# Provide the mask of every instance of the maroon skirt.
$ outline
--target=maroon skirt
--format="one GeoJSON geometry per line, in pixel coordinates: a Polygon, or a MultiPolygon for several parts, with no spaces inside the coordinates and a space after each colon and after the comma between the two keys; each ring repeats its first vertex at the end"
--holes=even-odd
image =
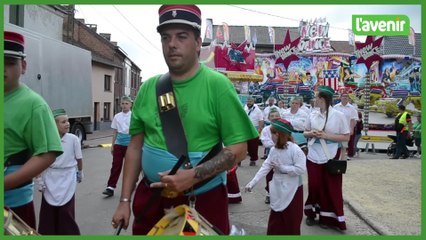
{"type": "Polygon", "coordinates": [[[303,185],[297,189],[293,199],[287,207],[287,208],[280,212],[277,212],[271,209],[268,224],[267,231],[267,235],[300,235],[301,233],[300,228],[303,216],[303,185]]]}
{"type": "MultiPolygon", "coordinates": [[[[308,184],[308,197],[305,203],[304,211],[306,216],[312,218],[319,216],[319,223],[331,226],[335,226],[341,230],[346,230],[346,225],[343,207],[342,180],[342,175],[333,175],[327,172],[325,164],[317,164],[307,160],[308,184]]],[[[337,151],[335,159],[340,155],[340,151],[337,151]]]]}

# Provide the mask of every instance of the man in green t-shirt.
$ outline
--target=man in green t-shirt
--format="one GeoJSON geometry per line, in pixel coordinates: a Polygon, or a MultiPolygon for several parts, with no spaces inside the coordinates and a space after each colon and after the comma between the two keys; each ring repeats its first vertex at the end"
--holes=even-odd
{"type": "Polygon", "coordinates": [[[20,82],[20,76],[25,73],[26,65],[24,50],[24,37],[18,33],[4,31],[4,152],[4,165],[5,169],[4,174],[4,206],[8,207],[30,226],[35,229],[36,224],[33,200],[33,184],[32,179],[38,175],[45,169],[49,167],[62,152],[62,146],[53,116],[49,107],[42,97],[37,94],[20,82]]]}
{"type": "Polygon", "coordinates": [[[144,177],[137,187],[134,197],[133,210],[135,217],[132,234],[147,234],[151,229],[164,215],[164,209],[189,203],[188,197],[195,195],[196,200],[195,209],[205,218],[224,233],[229,234],[228,206],[226,186],[226,172],[245,158],[247,153],[247,140],[258,137],[258,135],[242,107],[232,83],[223,75],[199,63],[201,44],[200,32],[201,26],[201,11],[196,5],[164,5],[159,9],[160,23],[156,30],[160,33],[164,59],[168,66],[179,113],[187,143],[188,155],[192,168],[180,169],[173,175],[167,175],[178,159],[168,151],[157,106],[156,84],[161,76],[153,77],[144,82],[134,103],[129,132],[132,136],[126,155],[124,167],[121,199],[112,220],[113,227],[117,227],[119,221],[124,220],[124,228],[128,227],[130,215],[130,198],[135,188],[137,179],[142,170],[144,177]],[[160,197],[154,202],[150,202],[155,188],[163,188],[180,194],[174,198],[160,197]],[[197,165],[210,149],[218,143],[225,146],[215,157],[201,164],[197,165]],[[201,187],[191,190],[193,186],[210,177],[214,177],[201,187]],[[190,189],[189,193],[183,192],[190,189]],[[149,209],[145,208],[149,203],[149,209]]]}

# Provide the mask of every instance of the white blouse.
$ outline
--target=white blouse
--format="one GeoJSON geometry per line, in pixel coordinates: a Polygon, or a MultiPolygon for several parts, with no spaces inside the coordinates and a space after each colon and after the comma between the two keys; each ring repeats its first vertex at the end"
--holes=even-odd
{"type": "Polygon", "coordinates": [[[274,169],[273,179],[269,182],[270,201],[271,200],[270,206],[275,211],[282,211],[286,209],[292,200],[298,188],[301,184],[300,176],[306,172],[306,159],[305,155],[298,145],[292,142],[288,142],[287,149],[279,149],[272,147],[267,159],[264,162],[252,180],[246,185],[252,188],[262,179],[268,174],[271,169],[274,169]]]}
{"type": "MultiPolygon", "coordinates": [[[[305,131],[316,130],[325,130],[326,133],[333,134],[350,134],[349,126],[345,118],[344,114],[334,109],[330,105],[329,110],[328,117],[325,129],[324,129],[324,125],[326,121],[326,117],[325,113],[323,114],[319,111],[313,111],[309,116],[305,124],[305,131]]],[[[318,164],[324,164],[329,160],[326,156],[322,147],[320,143],[316,138],[311,138],[308,143],[308,154],[307,158],[311,161],[318,164]]],[[[327,146],[329,150],[330,156],[333,157],[336,155],[338,148],[338,142],[327,142],[327,146]]]]}

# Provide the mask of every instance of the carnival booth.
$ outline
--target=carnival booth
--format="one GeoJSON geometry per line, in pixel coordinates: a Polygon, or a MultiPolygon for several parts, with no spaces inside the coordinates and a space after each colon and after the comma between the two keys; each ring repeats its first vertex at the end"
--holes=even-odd
{"type": "Polygon", "coordinates": [[[262,95],[264,100],[271,96],[287,101],[292,95],[301,95],[307,104],[313,96],[313,92],[321,85],[326,85],[335,90],[337,98],[339,91],[347,91],[355,104],[364,111],[365,135],[368,130],[370,105],[374,111],[385,111],[376,106],[379,100],[389,98],[399,99],[405,103],[413,103],[416,109],[420,110],[421,80],[421,59],[404,55],[383,55],[381,49],[383,37],[375,38],[368,36],[364,42],[352,42],[354,52],[346,53],[335,52],[331,45],[328,35],[329,24],[323,18],[313,21],[301,21],[296,39],[291,39],[288,29],[282,43],[275,43],[274,27],[268,27],[269,36],[271,40],[272,49],[271,53],[265,53],[264,49],[259,53],[255,52],[256,38],[252,37],[250,42],[250,30],[245,27],[245,41],[238,45],[229,43],[229,36],[224,38],[223,42],[219,44],[214,40],[211,45],[202,49],[201,58],[206,65],[223,73],[233,82],[238,93],[262,95]]]}

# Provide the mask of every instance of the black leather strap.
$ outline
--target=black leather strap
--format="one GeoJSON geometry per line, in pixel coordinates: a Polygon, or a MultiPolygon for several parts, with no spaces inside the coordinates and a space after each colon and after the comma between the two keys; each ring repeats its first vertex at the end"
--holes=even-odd
{"type": "MultiPolygon", "coordinates": [[[[23,165],[32,157],[32,153],[29,149],[25,149],[8,157],[8,158],[4,163],[4,167],[6,168],[10,166],[23,165]]],[[[32,180],[30,180],[12,189],[15,189],[23,187],[32,183],[32,180]]]]}
{"type": "Polygon", "coordinates": [[[159,111],[160,119],[166,144],[168,151],[174,155],[179,159],[183,156],[187,157],[188,153],[187,142],[181,119],[179,113],[177,106],[176,95],[174,98],[175,103],[175,107],[167,111],[160,111],[161,108],[158,99],[158,97],[164,94],[171,92],[174,94],[172,82],[169,73],[165,73],[167,74],[162,75],[156,85],[157,96],[157,103],[159,111]]]}
{"type": "Polygon", "coordinates": [[[17,165],[24,165],[32,156],[32,154],[30,150],[28,149],[26,149],[22,151],[14,154],[8,157],[8,158],[4,163],[4,167],[7,167],[17,165]]]}
{"type": "MultiPolygon", "coordinates": [[[[214,146],[209,152],[197,165],[197,166],[211,159],[215,156],[222,151],[223,147],[221,142],[220,142],[214,146]]],[[[193,188],[195,190],[207,183],[215,177],[216,176],[212,176],[212,177],[205,179],[202,181],[194,185],[193,188]]]]}

